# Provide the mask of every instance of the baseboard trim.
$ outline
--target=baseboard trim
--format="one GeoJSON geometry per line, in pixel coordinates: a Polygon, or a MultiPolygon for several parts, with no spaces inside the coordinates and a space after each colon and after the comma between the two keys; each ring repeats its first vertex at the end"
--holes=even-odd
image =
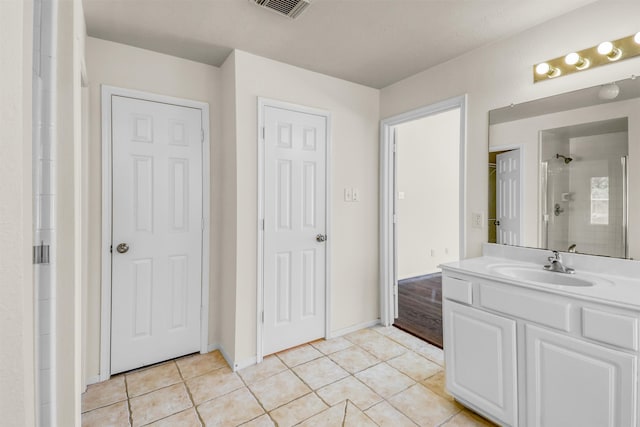
{"type": "Polygon", "coordinates": [[[102,381],[100,375],[95,375],[97,376],[87,377],[86,380],[86,385],[90,385],[95,384],[102,381]]]}
{"type": "Polygon", "coordinates": [[[341,336],[363,329],[375,326],[381,323],[380,319],[376,319],[374,320],[368,321],[345,328],[333,331],[325,338],[328,339],[335,338],[341,336]]]}
{"type": "Polygon", "coordinates": [[[258,357],[254,356],[252,357],[236,363],[235,362],[234,368],[234,372],[256,364],[257,364],[257,358],[258,357]]]}

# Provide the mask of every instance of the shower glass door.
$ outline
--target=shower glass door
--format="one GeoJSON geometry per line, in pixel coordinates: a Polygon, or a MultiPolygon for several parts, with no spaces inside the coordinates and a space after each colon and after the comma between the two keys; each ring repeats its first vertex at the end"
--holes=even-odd
{"type": "Polygon", "coordinates": [[[541,178],[542,244],[546,249],[627,258],[627,171],[628,139],[626,118],[587,124],[542,131],[540,136],[541,146],[540,174],[541,178]]]}

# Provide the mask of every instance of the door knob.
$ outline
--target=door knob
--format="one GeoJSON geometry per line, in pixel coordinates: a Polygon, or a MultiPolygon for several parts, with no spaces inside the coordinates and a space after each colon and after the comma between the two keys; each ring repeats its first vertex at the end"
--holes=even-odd
{"type": "Polygon", "coordinates": [[[495,223],[496,226],[500,226],[500,221],[498,220],[496,220],[495,223]]]}
{"type": "Polygon", "coordinates": [[[117,246],[117,252],[120,253],[126,253],[129,249],[129,248],[128,244],[124,243],[122,243],[117,246]]]}
{"type": "Polygon", "coordinates": [[[327,236],[322,234],[318,234],[316,237],[316,241],[318,242],[322,242],[326,241],[327,237],[327,236]]]}

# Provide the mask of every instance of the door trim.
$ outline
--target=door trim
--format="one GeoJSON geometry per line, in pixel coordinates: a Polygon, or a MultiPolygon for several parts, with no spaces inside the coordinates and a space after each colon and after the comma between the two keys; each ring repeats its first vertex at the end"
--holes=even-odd
{"type": "Polygon", "coordinates": [[[264,172],[265,164],[264,141],[262,130],[264,126],[264,107],[273,107],[321,116],[326,118],[325,172],[325,182],[326,186],[325,199],[325,232],[328,237],[325,248],[325,338],[329,338],[331,329],[330,325],[331,289],[331,232],[331,169],[330,165],[331,157],[331,115],[329,111],[276,100],[262,97],[258,97],[257,105],[258,109],[257,137],[258,155],[258,193],[257,232],[257,264],[256,339],[256,363],[260,363],[263,359],[263,343],[264,335],[262,314],[264,309],[264,231],[263,227],[264,211],[265,181],[264,172]]]}
{"type": "MultiPolygon", "coordinates": [[[[519,189],[520,195],[519,201],[520,217],[519,221],[520,241],[520,245],[522,245],[522,240],[524,232],[525,219],[524,200],[524,194],[526,174],[525,173],[526,166],[524,160],[524,150],[525,148],[523,144],[506,144],[508,145],[490,146],[488,151],[490,152],[514,151],[518,149],[520,165],[519,173],[520,181],[519,189]]],[[[538,192],[538,212],[541,212],[541,207],[542,201],[541,192],[538,192]]],[[[537,231],[538,237],[540,240],[543,232],[541,223],[538,223],[538,229],[537,231]]],[[[539,154],[537,158],[540,158],[539,154]]]]}
{"type": "Polygon", "coordinates": [[[392,143],[394,127],[401,124],[458,108],[460,109],[460,143],[459,166],[460,171],[459,186],[459,249],[460,259],[464,259],[466,255],[466,223],[465,219],[466,205],[466,138],[467,116],[467,95],[465,94],[419,108],[381,120],[380,127],[380,249],[379,257],[380,263],[380,321],[383,326],[390,326],[394,321],[394,307],[393,288],[398,275],[394,268],[395,256],[394,243],[395,239],[394,212],[395,199],[394,190],[394,155],[392,143]]]}
{"type": "Polygon", "coordinates": [[[111,101],[112,96],[119,96],[133,98],[141,100],[193,108],[201,110],[202,118],[202,128],[204,132],[202,167],[203,190],[202,197],[203,220],[202,231],[202,260],[201,307],[200,322],[201,326],[200,347],[200,353],[208,353],[209,300],[210,236],[210,136],[209,107],[208,103],[161,95],[140,91],[105,85],[101,85],[102,165],[102,223],[101,246],[101,311],[100,342],[101,346],[99,376],[100,382],[110,379],[111,345],[111,284],[112,262],[111,256],[112,234],[112,149],[111,120],[112,116],[111,101]]]}

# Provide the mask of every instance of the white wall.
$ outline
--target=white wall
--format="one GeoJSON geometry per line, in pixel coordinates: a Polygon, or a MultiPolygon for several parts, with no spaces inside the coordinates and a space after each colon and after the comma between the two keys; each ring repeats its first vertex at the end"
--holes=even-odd
{"type": "Polygon", "coordinates": [[[634,1],[607,2],[600,1],[514,36],[474,51],[424,71],[381,90],[381,117],[385,118],[464,93],[469,94],[468,103],[466,202],[467,240],[466,257],[481,254],[481,243],[487,241],[487,227],[476,229],[470,227],[471,212],[487,212],[487,146],[488,111],[495,108],[629,77],[633,73],[638,74],[640,63],[639,57],[549,81],[533,84],[532,66],[537,63],[597,44],[604,40],[620,38],[637,32],[640,13],[640,2],[634,1]]]}
{"type": "Polygon", "coordinates": [[[33,15],[30,3],[19,0],[0,1],[0,105],[0,210],[0,412],[3,426],[35,426],[34,353],[34,301],[32,269],[32,224],[31,217],[32,203],[31,114],[32,45],[33,15]]]}
{"type": "Polygon", "coordinates": [[[257,205],[257,100],[259,96],[327,110],[332,113],[331,160],[332,197],[331,228],[328,234],[328,241],[331,246],[331,328],[333,332],[377,320],[379,315],[378,273],[378,142],[379,94],[377,90],[239,51],[235,51],[236,123],[237,233],[235,361],[242,365],[256,356],[257,205]],[[361,202],[343,202],[343,190],[346,186],[360,189],[361,202]]]}
{"type": "Polygon", "coordinates": [[[398,280],[438,272],[437,264],[459,260],[459,174],[460,110],[456,109],[406,123],[397,126],[397,191],[403,193],[403,198],[398,200],[398,280]]]}
{"type": "Polygon", "coordinates": [[[100,331],[101,235],[101,109],[100,105],[102,84],[206,102],[210,104],[211,150],[211,203],[210,318],[209,344],[217,344],[216,327],[220,326],[219,311],[215,310],[220,290],[218,289],[222,241],[220,237],[223,232],[221,219],[222,179],[221,147],[220,143],[221,127],[220,123],[221,107],[220,70],[215,67],[120,44],[89,37],[86,48],[86,59],[90,88],[90,134],[89,219],[90,243],[89,254],[90,272],[88,286],[88,311],[86,367],[88,380],[96,381],[99,370],[100,331]]]}
{"type": "MultiPolygon", "coordinates": [[[[524,152],[523,172],[524,178],[524,196],[523,200],[524,226],[522,240],[523,246],[540,247],[542,240],[542,229],[539,216],[536,214],[540,211],[539,182],[539,130],[552,129],[623,117],[628,117],[629,160],[640,158],[640,98],[623,101],[593,106],[492,125],[490,129],[490,143],[493,148],[512,144],[522,145],[524,152]]],[[[640,255],[640,245],[633,242],[640,242],[640,224],[634,224],[634,218],[640,218],[640,169],[630,166],[628,179],[630,189],[629,206],[630,225],[629,230],[630,256],[637,259],[640,255]]]]}

